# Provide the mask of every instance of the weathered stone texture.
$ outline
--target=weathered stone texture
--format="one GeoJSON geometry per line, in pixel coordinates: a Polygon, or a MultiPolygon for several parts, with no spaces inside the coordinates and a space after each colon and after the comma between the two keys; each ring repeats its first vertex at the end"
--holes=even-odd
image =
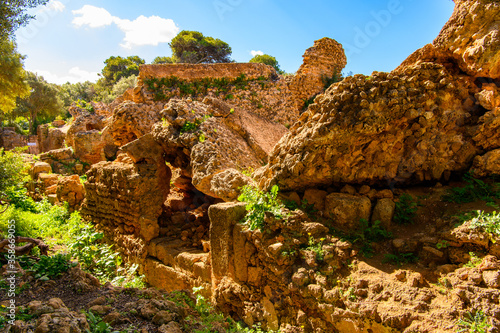
{"type": "Polygon", "coordinates": [[[170,64],[140,65],[139,81],[149,78],[160,78],[174,76],[187,81],[191,81],[209,77],[214,78],[220,78],[235,79],[243,73],[249,79],[256,79],[260,77],[268,78],[277,75],[275,70],[270,66],[257,63],[219,63],[215,64],[170,64]]]}
{"type": "Polygon", "coordinates": [[[296,107],[300,109],[304,107],[306,101],[317,94],[325,90],[325,83],[334,76],[340,77],[341,72],[346,65],[347,61],[342,45],[332,39],[326,37],[314,42],[314,46],[305,51],[303,63],[293,78],[290,84],[290,88],[296,103],[296,107]]]}
{"type": "Polygon", "coordinates": [[[374,72],[371,77],[356,75],[332,86],[322,95],[318,96],[309,109],[281,140],[274,149],[268,165],[258,172],[260,185],[266,187],[275,182],[284,190],[296,190],[321,185],[349,183],[354,184],[367,184],[408,183],[447,178],[451,172],[467,170],[479,149],[471,137],[475,130],[474,123],[481,111],[467,101],[476,89],[469,78],[464,76],[453,77],[442,65],[433,63],[423,63],[408,68],[401,75],[374,72]]]}
{"type": "MultiPolygon", "coordinates": [[[[202,192],[213,197],[228,198],[235,195],[233,189],[227,187],[227,195],[221,192],[224,187],[219,186],[217,181],[211,182],[215,175],[229,169],[234,169],[232,175],[241,180],[246,179],[235,174],[244,170],[257,168],[266,161],[272,147],[287,130],[284,126],[271,122],[252,113],[238,108],[230,108],[223,102],[205,101],[207,104],[189,100],[185,101],[173,99],[166,106],[161,115],[164,121],[156,125],[153,130],[153,135],[156,141],[162,145],[167,160],[175,167],[183,169],[192,179],[193,185],[202,192]],[[218,105],[217,111],[214,105],[218,105]]],[[[227,177],[226,181],[231,182],[227,177]]]]}
{"type": "Polygon", "coordinates": [[[142,262],[146,256],[145,244],[159,235],[158,218],[162,211],[162,205],[165,200],[169,190],[170,171],[160,156],[157,161],[144,161],[138,164],[118,162],[102,162],[95,164],[87,174],[88,179],[85,185],[86,197],[81,210],[82,214],[97,224],[99,228],[105,231],[106,235],[112,239],[132,262],[142,262]]]}
{"type": "Polygon", "coordinates": [[[65,143],[66,135],[68,128],[67,126],[61,127],[53,127],[49,124],[46,124],[38,126],[37,131],[37,142],[39,153],[47,152],[51,150],[60,149],[65,147],[65,143]]]}
{"type": "Polygon", "coordinates": [[[132,141],[150,132],[153,125],[161,120],[160,112],[163,108],[164,103],[149,104],[138,104],[128,101],[121,104],[115,108],[107,130],[113,139],[115,145],[119,147],[132,141]]]}

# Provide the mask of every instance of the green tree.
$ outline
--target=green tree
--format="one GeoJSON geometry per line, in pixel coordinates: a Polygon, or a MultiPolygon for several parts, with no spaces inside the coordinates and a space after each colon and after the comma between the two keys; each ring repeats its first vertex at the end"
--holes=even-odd
{"type": "Polygon", "coordinates": [[[20,192],[23,188],[23,183],[25,175],[25,165],[21,156],[21,155],[13,151],[6,151],[2,148],[0,148],[0,213],[4,211],[6,207],[5,206],[9,204],[13,193],[20,192]]]}
{"type": "Polygon", "coordinates": [[[183,30],[175,37],[172,40],[169,44],[172,50],[173,56],[177,61],[179,63],[227,63],[232,61],[230,57],[232,51],[228,44],[219,39],[205,36],[201,33],[196,31],[189,31],[183,30]]]}
{"type": "Polygon", "coordinates": [[[31,88],[25,82],[26,73],[23,68],[23,62],[24,57],[17,53],[15,48],[15,44],[8,40],[0,39],[0,118],[0,122],[2,121],[4,116],[8,115],[16,106],[16,99],[19,97],[23,98],[28,96],[31,88]]]}
{"type": "Polygon", "coordinates": [[[137,77],[136,75],[132,75],[127,77],[123,77],[112,87],[111,91],[107,92],[102,95],[102,97],[101,101],[105,103],[109,103],[113,102],[116,98],[122,95],[127,89],[135,87],[135,86],[137,82],[137,77]]]}
{"type": "Polygon", "coordinates": [[[96,95],[94,84],[95,84],[89,81],[85,82],[79,82],[73,84],[68,82],[61,85],[59,91],[58,95],[62,102],[64,107],[66,108],[72,105],[75,101],[82,100],[90,103],[96,95]]]}
{"type": "Polygon", "coordinates": [[[275,57],[265,54],[263,55],[257,55],[252,58],[249,62],[252,63],[261,63],[272,66],[279,74],[284,74],[284,71],[280,69],[278,62],[275,57]]]}
{"type": "Polygon", "coordinates": [[[0,39],[4,40],[12,36],[17,29],[22,26],[25,26],[34,16],[26,13],[27,9],[37,7],[35,6],[44,5],[50,0],[2,0],[0,3],[0,39]]]}
{"type": "Polygon", "coordinates": [[[13,113],[16,116],[23,116],[29,119],[29,129],[30,133],[35,134],[35,128],[34,124],[37,122],[43,122],[51,120],[63,112],[61,100],[58,97],[59,88],[57,85],[46,82],[43,77],[31,72],[27,72],[27,82],[31,88],[31,93],[28,97],[22,98],[18,98],[17,102],[17,106],[13,113]]]}
{"type": "Polygon", "coordinates": [[[139,74],[139,67],[141,64],[145,64],[145,61],[141,58],[137,56],[130,56],[126,58],[119,56],[112,56],[104,61],[105,65],[106,65],[102,71],[102,75],[105,81],[105,86],[111,87],[118,82],[121,78],[139,74]]]}
{"type": "Polygon", "coordinates": [[[153,60],[152,64],[172,64],[177,62],[175,58],[175,57],[158,56],[153,60]]]}

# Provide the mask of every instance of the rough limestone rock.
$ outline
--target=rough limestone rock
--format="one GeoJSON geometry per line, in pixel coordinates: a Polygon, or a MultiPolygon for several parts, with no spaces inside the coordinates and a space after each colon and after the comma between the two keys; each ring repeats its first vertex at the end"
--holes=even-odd
{"type": "Polygon", "coordinates": [[[164,103],[148,104],[137,104],[133,102],[127,101],[115,108],[107,130],[112,137],[115,145],[120,147],[150,132],[153,125],[161,120],[160,112],[163,108],[164,103]]]}
{"type": "Polygon", "coordinates": [[[333,77],[339,76],[346,64],[347,60],[342,45],[334,40],[326,37],[314,42],[314,46],[306,50],[303,56],[304,59],[302,64],[290,83],[290,89],[294,95],[296,102],[296,106],[301,110],[304,106],[306,101],[320,92],[324,91],[326,82],[333,77]]]}
{"type": "Polygon", "coordinates": [[[456,0],[454,13],[433,42],[416,51],[405,60],[396,70],[398,72],[403,70],[407,67],[422,62],[436,62],[451,67],[458,65],[460,70],[474,77],[500,79],[500,35],[498,27],[500,20],[500,2],[493,0],[456,0]]]}
{"type": "Polygon", "coordinates": [[[450,51],[462,70],[474,77],[481,77],[500,78],[500,34],[499,30],[500,18],[500,3],[495,0],[456,0],[454,13],[433,43],[436,47],[450,51]]]}
{"type": "Polygon", "coordinates": [[[350,228],[354,228],[359,225],[359,220],[361,219],[370,220],[371,202],[367,197],[360,197],[342,193],[330,193],[325,200],[325,214],[334,221],[334,223],[340,226],[350,228]]]}
{"type": "Polygon", "coordinates": [[[175,167],[183,169],[192,179],[192,183],[197,189],[205,194],[218,198],[229,199],[236,195],[233,185],[221,185],[219,179],[223,178],[229,184],[236,184],[241,185],[250,178],[239,175],[240,171],[256,169],[266,162],[273,146],[287,130],[284,126],[272,122],[250,112],[237,108],[231,108],[223,102],[205,99],[205,103],[172,99],[161,113],[164,122],[155,125],[152,133],[156,141],[162,145],[167,160],[175,167]],[[212,180],[216,175],[229,169],[233,170],[212,180]]]}
{"type": "Polygon", "coordinates": [[[356,75],[331,86],[324,94],[317,97],[315,101],[276,146],[266,167],[256,172],[261,186],[267,187],[274,183],[279,185],[281,190],[296,190],[332,184],[360,184],[415,183],[427,180],[437,180],[450,177],[451,172],[468,170],[479,149],[471,137],[478,129],[473,125],[485,122],[478,118],[482,111],[471,103],[465,103],[476,89],[468,77],[451,75],[443,65],[432,63],[422,63],[408,68],[401,74],[374,72],[372,76],[356,75]]]}
{"type": "Polygon", "coordinates": [[[243,174],[239,171],[234,169],[228,169],[224,171],[216,174],[212,179],[210,185],[216,196],[226,201],[235,201],[241,193],[239,189],[245,185],[251,185],[256,186],[252,178],[243,174]]]}
{"type": "Polygon", "coordinates": [[[18,147],[22,147],[26,146],[26,142],[24,136],[15,132],[14,128],[3,128],[0,132],[0,139],[1,147],[5,148],[7,150],[11,150],[18,147]]]}
{"type": "Polygon", "coordinates": [[[103,139],[103,136],[101,132],[97,130],[92,130],[88,131],[75,133],[73,140],[73,148],[75,157],[82,162],[90,164],[95,164],[102,161],[106,161],[106,156],[104,152],[104,149],[107,144],[103,139]]]}
{"type": "Polygon", "coordinates": [[[57,149],[64,148],[66,136],[69,126],[57,127],[51,127],[50,124],[44,124],[37,127],[37,142],[39,153],[42,153],[57,149]]]}
{"type": "Polygon", "coordinates": [[[491,175],[500,175],[500,148],[492,151],[487,152],[484,156],[476,156],[473,166],[472,170],[475,177],[485,177],[491,175]]]}
{"type": "Polygon", "coordinates": [[[106,128],[106,117],[93,113],[86,112],[78,113],[77,112],[78,116],[74,116],[74,121],[70,125],[67,131],[66,143],[68,147],[74,147],[75,144],[74,139],[77,133],[85,132],[94,130],[98,131],[102,131],[105,126],[106,128]]]}
{"type": "Polygon", "coordinates": [[[378,200],[373,210],[371,221],[374,222],[379,221],[382,226],[386,229],[390,229],[392,221],[394,215],[396,203],[392,199],[388,198],[383,198],[378,200]]]}
{"type": "Polygon", "coordinates": [[[52,168],[50,164],[46,163],[47,162],[37,161],[39,162],[35,162],[30,171],[31,178],[35,180],[38,179],[38,175],[44,173],[48,174],[52,172],[52,168]]]}
{"type": "MultiPolygon", "coordinates": [[[[147,251],[146,244],[152,239],[158,237],[159,233],[158,218],[162,212],[162,206],[168,194],[171,171],[166,165],[161,154],[149,156],[147,150],[140,157],[140,149],[133,146],[141,146],[141,141],[131,142],[128,150],[132,158],[122,153],[115,162],[101,162],[94,165],[87,174],[88,178],[85,184],[86,197],[82,205],[81,214],[90,218],[122,249],[131,262],[144,263],[147,251]]],[[[154,141],[149,141],[151,151],[159,152],[161,149],[154,149],[154,141]]]]}
{"type": "Polygon", "coordinates": [[[84,187],[80,180],[79,175],[71,175],[73,176],[62,177],[58,180],[56,194],[59,202],[68,202],[71,209],[77,209],[80,205],[84,198],[84,187]]]}

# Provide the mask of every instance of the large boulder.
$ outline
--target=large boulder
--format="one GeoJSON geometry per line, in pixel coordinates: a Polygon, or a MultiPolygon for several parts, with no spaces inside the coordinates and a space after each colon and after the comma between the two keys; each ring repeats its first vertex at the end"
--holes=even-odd
{"type": "Polygon", "coordinates": [[[210,196],[227,200],[233,199],[237,194],[234,187],[242,185],[251,179],[242,176],[241,172],[245,170],[252,170],[266,163],[269,155],[274,145],[287,131],[285,127],[261,117],[251,112],[238,108],[233,108],[222,101],[206,98],[203,103],[189,100],[171,99],[161,114],[163,121],[154,126],[153,135],[156,141],[162,145],[167,160],[175,167],[183,169],[185,174],[192,178],[193,185],[200,191],[210,196]],[[221,186],[222,179],[228,184],[235,184],[227,186],[221,186]],[[224,175],[216,176],[224,171],[224,175]]]}
{"type": "Polygon", "coordinates": [[[452,76],[443,65],[432,63],[422,63],[409,67],[401,74],[374,72],[372,76],[356,75],[332,86],[322,95],[318,96],[308,110],[275,147],[267,165],[257,172],[260,186],[267,187],[277,183],[282,190],[295,190],[346,183],[355,184],[372,184],[411,183],[448,178],[452,172],[460,172],[468,169],[479,150],[478,145],[471,137],[478,129],[474,126],[483,122],[478,118],[482,111],[467,100],[478,90],[468,76],[452,76]]]}
{"type": "Polygon", "coordinates": [[[409,66],[417,63],[430,61],[445,64],[450,66],[458,65],[460,70],[474,77],[500,79],[500,35],[498,27],[500,23],[500,2],[493,0],[455,0],[455,9],[451,17],[432,44],[427,45],[416,51],[405,60],[397,70],[400,71],[409,66]]]}

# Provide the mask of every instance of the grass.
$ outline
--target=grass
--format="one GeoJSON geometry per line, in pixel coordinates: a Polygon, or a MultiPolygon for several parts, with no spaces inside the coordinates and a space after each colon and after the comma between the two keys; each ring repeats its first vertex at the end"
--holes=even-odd
{"type": "Polygon", "coordinates": [[[464,332],[473,333],[486,333],[491,326],[489,323],[488,317],[484,314],[482,310],[477,310],[474,314],[471,312],[467,312],[465,316],[459,319],[456,324],[456,333],[466,333],[464,332]]]}

